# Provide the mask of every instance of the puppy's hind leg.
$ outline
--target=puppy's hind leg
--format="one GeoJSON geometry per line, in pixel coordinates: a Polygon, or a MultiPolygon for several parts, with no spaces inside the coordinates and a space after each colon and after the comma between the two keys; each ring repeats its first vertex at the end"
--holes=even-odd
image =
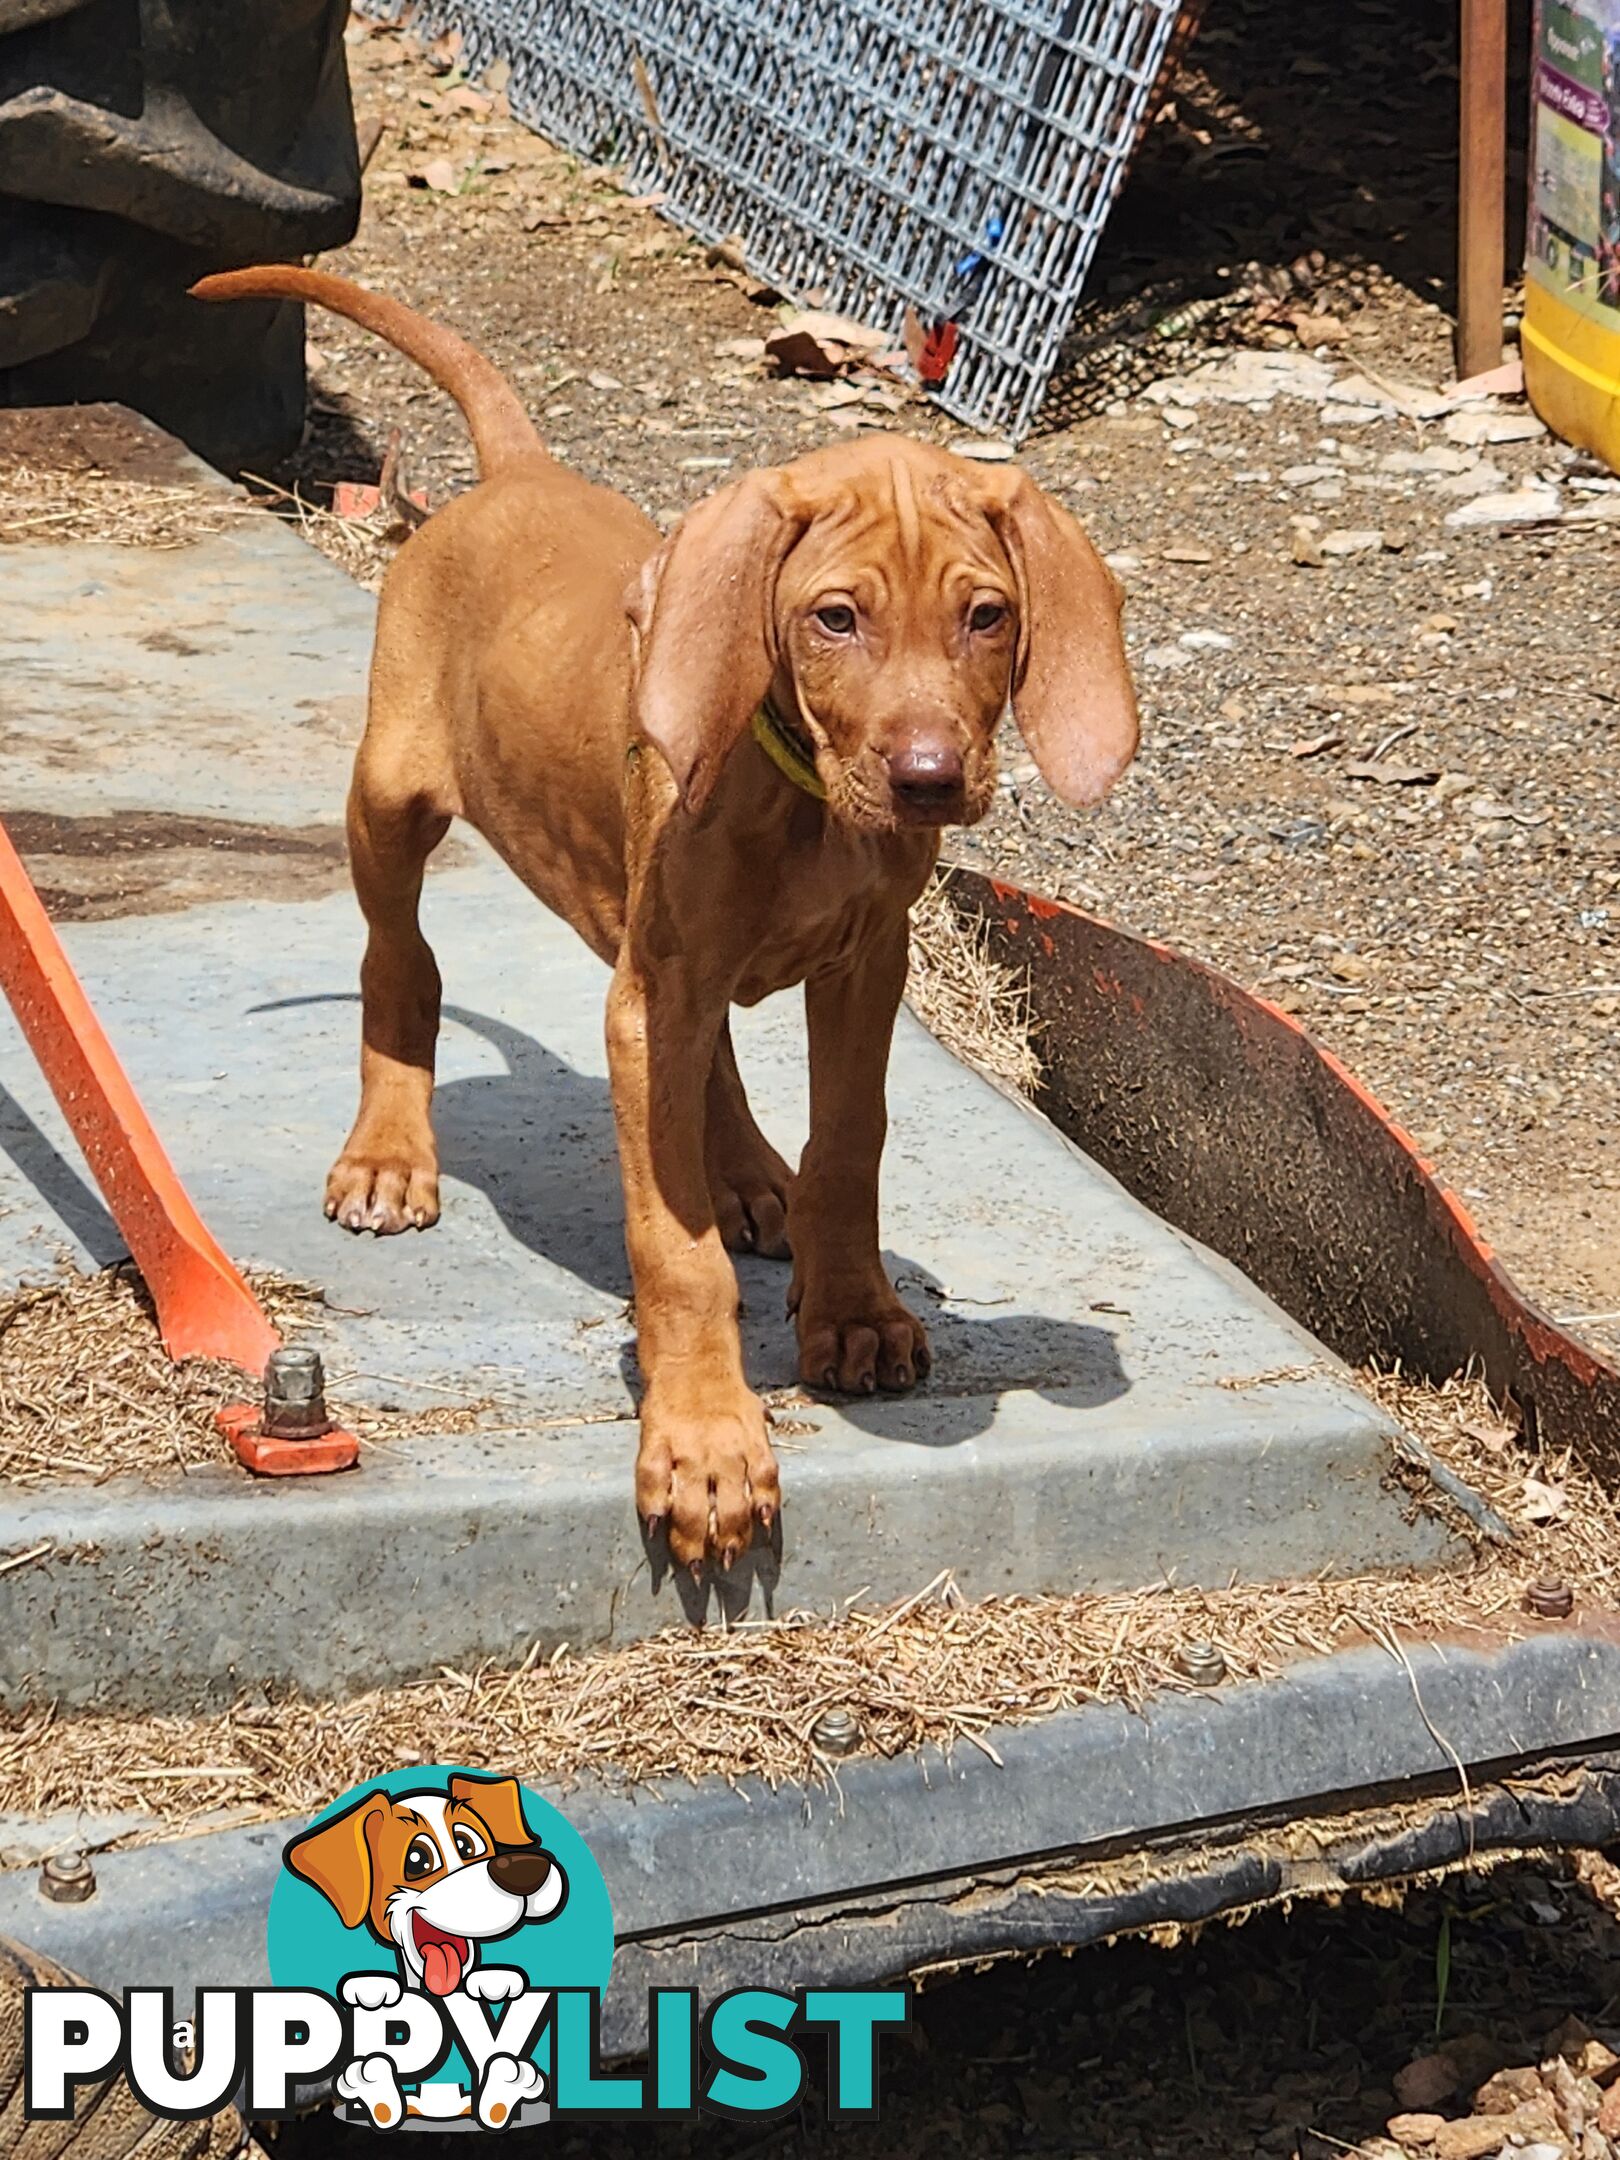
{"type": "Polygon", "coordinates": [[[426,860],[447,831],[452,813],[447,802],[371,750],[369,737],[360,750],[347,812],[354,887],[370,933],[361,972],[362,1008],[361,1104],[353,1129],[326,1182],[325,1213],[347,1229],[384,1234],[431,1226],[439,1216],[437,1153],[430,1118],[441,985],[435,958],[420,929],[418,909],[426,860]]]}
{"type": "Polygon", "coordinates": [[[722,1030],[712,1064],[705,1105],[705,1155],[707,1176],[717,1224],[724,1244],[732,1251],[756,1251],[770,1258],[789,1258],[787,1214],[793,1179],[791,1171],[757,1126],[746,1098],[727,1025],[722,1030]]]}

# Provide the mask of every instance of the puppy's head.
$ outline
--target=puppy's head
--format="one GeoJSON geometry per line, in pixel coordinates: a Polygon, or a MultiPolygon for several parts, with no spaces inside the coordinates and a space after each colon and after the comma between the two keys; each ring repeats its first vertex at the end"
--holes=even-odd
{"type": "Polygon", "coordinates": [[[994,797],[996,727],[1008,704],[1048,785],[1071,805],[1100,801],[1135,753],[1139,723],[1121,632],[1122,593],[1077,522],[1019,470],[984,468],[923,444],[888,436],[818,452],[788,467],[752,473],[699,504],[648,562],[627,604],[637,635],[636,725],[664,754],[688,808],[699,809],[754,711],[765,698],[813,757],[834,812],[869,830],[975,822],[994,797]]]}
{"type": "Polygon", "coordinates": [[[476,1959],[476,1944],[508,1934],[526,1921],[553,1917],[567,1894],[563,1872],[533,1837],[523,1817],[520,1789],[514,1780],[455,1776],[445,1792],[391,1794],[380,1789],[364,1795],[345,1811],[287,1845],[285,1865],[324,1894],[348,1929],[365,1925],[376,1939],[398,1950],[411,1982],[441,1996],[453,1992],[476,1959]]]}

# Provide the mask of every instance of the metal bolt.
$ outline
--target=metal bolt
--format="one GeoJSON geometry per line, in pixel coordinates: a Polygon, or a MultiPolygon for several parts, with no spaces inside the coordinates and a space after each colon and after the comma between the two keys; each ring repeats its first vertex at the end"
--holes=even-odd
{"type": "Polygon", "coordinates": [[[1545,1577],[1529,1585],[1526,1592],[1526,1603],[1532,1611],[1543,1617],[1561,1619],[1569,1617],[1573,1611],[1574,1595],[1570,1585],[1559,1577],[1545,1577]]]}
{"type": "Polygon", "coordinates": [[[66,1904],[84,1902],[92,1896],[96,1889],[95,1873],[88,1858],[82,1852],[68,1851],[48,1857],[42,1862],[39,1884],[41,1894],[49,1901],[66,1904]]]}
{"type": "Polygon", "coordinates": [[[262,1432],[268,1437],[290,1440],[310,1440],[322,1437],[332,1429],[324,1398],[324,1370],[319,1353],[309,1348],[281,1347],[271,1352],[266,1364],[262,1432]]]}
{"type": "Polygon", "coordinates": [[[1188,1679],[1198,1686],[1216,1686],[1226,1677],[1227,1667],[1225,1657],[1214,1643],[1204,1640],[1197,1640],[1186,1645],[1180,1656],[1181,1670],[1188,1679]]]}
{"type": "Polygon", "coordinates": [[[811,1733],[812,1743],[819,1752],[829,1757],[841,1758],[852,1754],[860,1744],[863,1732],[859,1721],[847,1708],[836,1708],[824,1712],[814,1723],[811,1733]]]}

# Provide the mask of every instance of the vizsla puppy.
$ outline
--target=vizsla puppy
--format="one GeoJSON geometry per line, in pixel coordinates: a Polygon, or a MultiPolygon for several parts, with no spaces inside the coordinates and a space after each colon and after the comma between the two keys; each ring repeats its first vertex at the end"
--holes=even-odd
{"type": "Polygon", "coordinates": [[[663,1524],[677,1562],[730,1564],[781,1506],[764,1413],[743,1373],[729,1246],[787,1256],[803,1380],[850,1392],[908,1388],[929,1370],[927,1336],[885,1276],[876,1214],[888,1049],[907,968],[908,911],[935,865],[941,827],[980,819],[994,795],[996,728],[1008,704],[1047,783],[1068,804],[1096,803],[1133,758],[1138,720],[1120,630],[1121,594],[1077,522],[1017,469],[986,469],[893,435],[852,442],[738,479],[695,507],[667,540],[628,500],[584,480],[546,455],[514,392],[482,355],[401,306],[329,275],[270,266],[210,277],[195,289],[205,299],[271,296],[315,302],[370,328],[421,365],[463,408],[479,455],[481,483],[438,513],[400,550],[380,600],[368,719],[348,806],[353,875],[366,922],[361,1109],[327,1183],[326,1212],[348,1228],[384,1234],[434,1223],[440,1206],[430,1109],[441,980],[417,919],[425,861],[457,815],[473,823],[525,883],[612,966],[607,1038],[644,1390],[635,1496],[650,1534],[663,1524]],[[732,1053],[728,1009],[804,983],[811,1077],[811,1134],[795,1175],[754,1124],[732,1053]]]}

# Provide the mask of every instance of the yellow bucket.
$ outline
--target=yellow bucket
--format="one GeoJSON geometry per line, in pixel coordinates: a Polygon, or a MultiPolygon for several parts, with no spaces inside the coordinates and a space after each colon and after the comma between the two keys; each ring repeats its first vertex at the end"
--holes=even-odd
{"type": "Polygon", "coordinates": [[[1558,435],[1595,453],[1620,472],[1620,0],[1538,0],[1536,30],[1536,91],[1526,301],[1522,345],[1527,393],[1536,411],[1558,435]]]}

